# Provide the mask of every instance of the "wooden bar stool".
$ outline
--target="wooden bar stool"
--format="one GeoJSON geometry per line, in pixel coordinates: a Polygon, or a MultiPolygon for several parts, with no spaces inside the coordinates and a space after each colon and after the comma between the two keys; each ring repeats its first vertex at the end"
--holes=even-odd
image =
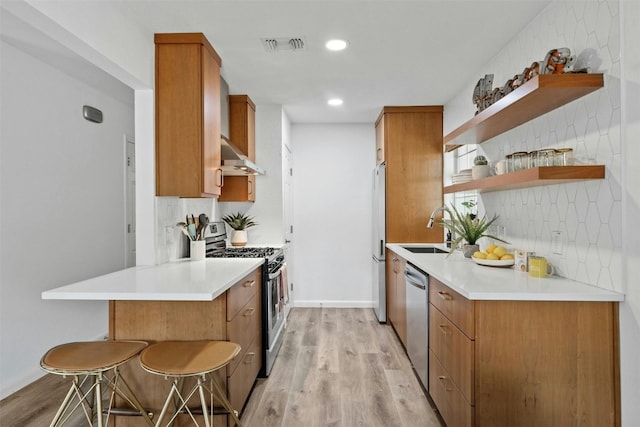
{"type": "Polygon", "coordinates": [[[236,425],[242,427],[238,414],[232,407],[224,392],[213,376],[214,372],[228,365],[240,351],[241,347],[236,343],[225,341],[166,341],[153,344],[143,350],[140,356],[140,363],[143,369],[151,373],[173,379],[169,393],[159,416],[156,421],[156,426],[160,426],[162,421],[168,410],[173,399],[175,403],[175,409],[172,417],[166,425],[170,425],[180,413],[186,412],[195,424],[199,425],[194,416],[194,410],[190,409],[187,404],[190,398],[198,391],[206,427],[210,427],[212,422],[214,397],[218,400],[233,419],[236,425]],[[184,393],[182,388],[185,377],[196,377],[197,381],[188,393],[184,393]],[[210,403],[208,409],[205,397],[205,391],[209,393],[210,403]]]}
{"type": "Polygon", "coordinates": [[[65,376],[73,376],[73,381],[67,394],[59,408],[50,426],[63,426],[78,408],[82,407],[89,426],[93,426],[93,418],[97,417],[97,426],[102,427],[108,424],[110,415],[117,413],[131,415],[141,415],[146,421],[148,425],[152,426],[153,422],[121,375],[118,367],[138,355],[149,344],[141,341],[110,340],[110,341],[77,342],[63,344],[50,349],[41,360],[41,368],[48,373],[65,376]],[[122,409],[114,411],[113,404],[116,395],[122,398],[131,406],[132,410],[122,409]],[[103,409],[103,392],[109,391],[107,407],[103,409]],[[107,419],[102,419],[105,414],[107,419]]]}

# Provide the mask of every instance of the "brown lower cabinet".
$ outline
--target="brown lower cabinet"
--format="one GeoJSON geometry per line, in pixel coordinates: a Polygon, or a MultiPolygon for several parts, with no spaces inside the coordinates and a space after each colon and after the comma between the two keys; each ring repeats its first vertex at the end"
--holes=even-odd
{"type": "Polygon", "coordinates": [[[407,345],[407,323],[406,300],[406,282],[404,276],[404,272],[406,264],[406,260],[388,249],[386,255],[387,262],[386,265],[386,285],[387,307],[387,316],[388,320],[392,325],[405,348],[407,345]]]}
{"type": "Polygon", "coordinates": [[[431,276],[429,291],[430,334],[429,341],[429,393],[448,427],[471,426],[493,427],[500,426],[518,427],[561,426],[620,426],[618,334],[618,304],[613,302],[548,301],[470,301],[431,276]]]}
{"type": "MultiPolygon", "coordinates": [[[[259,268],[240,280],[224,294],[212,301],[110,301],[110,339],[137,339],[151,342],[166,340],[226,340],[236,342],[242,346],[240,354],[224,369],[215,374],[220,385],[226,389],[228,398],[235,409],[241,411],[248,398],[262,363],[261,340],[261,269],[259,268]]],[[[122,370],[125,377],[145,408],[158,415],[170,388],[170,380],[145,372],[136,360],[125,365],[122,370]]],[[[141,417],[122,417],[114,417],[113,426],[146,426],[141,417]]],[[[226,415],[214,416],[214,426],[226,426],[231,424],[226,415]]],[[[186,415],[180,415],[174,426],[192,426],[190,418],[186,415]]],[[[193,396],[193,407],[199,407],[199,397],[193,396]]],[[[202,417],[198,415],[199,423],[203,425],[202,417]]]]}

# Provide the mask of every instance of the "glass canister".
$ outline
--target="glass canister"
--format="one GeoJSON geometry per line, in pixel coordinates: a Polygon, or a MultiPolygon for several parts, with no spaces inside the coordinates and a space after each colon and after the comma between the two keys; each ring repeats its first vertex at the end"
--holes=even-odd
{"type": "Polygon", "coordinates": [[[538,155],[538,151],[536,150],[534,150],[528,153],[528,155],[529,167],[532,168],[537,166],[538,161],[537,157],[538,155]]]}
{"type": "Polygon", "coordinates": [[[513,164],[513,171],[517,171],[529,168],[528,161],[528,155],[529,153],[525,151],[521,151],[523,152],[516,152],[512,154],[513,158],[512,160],[513,164]]]}
{"type": "Polygon", "coordinates": [[[509,154],[505,156],[505,173],[509,173],[514,171],[513,166],[513,154],[509,154]]]}
{"type": "Polygon", "coordinates": [[[557,166],[566,166],[574,164],[573,157],[573,148],[560,148],[555,150],[555,159],[554,164],[557,166]]]}
{"type": "Polygon", "coordinates": [[[555,159],[556,149],[542,149],[538,150],[537,161],[537,166],[541,167],[548,166],[553,166],[555,163],[555,159]]]}

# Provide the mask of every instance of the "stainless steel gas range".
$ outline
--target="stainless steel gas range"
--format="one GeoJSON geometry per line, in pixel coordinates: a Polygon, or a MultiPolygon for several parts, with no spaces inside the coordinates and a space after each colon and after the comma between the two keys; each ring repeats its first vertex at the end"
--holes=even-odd
{"type": "Polygon", "coordinates": [[[264,258],[264,263],[262,267],[262,335],[263,363],[259,376],[268,377],[283,340],[286,321],[287,306],[289,302],[286,275],[286,265],[283,249],[276,247],[226,247],[226,231],[224,222],[213,222],[208,224],[205,236],[207,257],[241,257],[264,258]]]}

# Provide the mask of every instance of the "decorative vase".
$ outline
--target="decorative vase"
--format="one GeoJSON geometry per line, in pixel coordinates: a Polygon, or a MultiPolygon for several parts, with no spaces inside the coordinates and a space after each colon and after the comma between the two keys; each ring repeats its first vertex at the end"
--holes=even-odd
{"type": "Polygon", "coordinates": [[[463,245],[463,251],[464,257],[469,258],[471,258],[473,254],[477,251],[479,251],[479,245],[477,244],[472,245],[468,244],[464,244],[466,245],[463,245]]]}
{"type": "Polygon", "coordinates": [[[231,234],[231,242],[232,246],[245,246],[247,243],[247,234],[246,230],[233,230],[231,234]]]}
{"type": "Polygon", "coordinates": [[[476,165],[472,166],[472,179],[479,179],[488,177],[490,174],[490,169],[489,165],[476,165]]]}

